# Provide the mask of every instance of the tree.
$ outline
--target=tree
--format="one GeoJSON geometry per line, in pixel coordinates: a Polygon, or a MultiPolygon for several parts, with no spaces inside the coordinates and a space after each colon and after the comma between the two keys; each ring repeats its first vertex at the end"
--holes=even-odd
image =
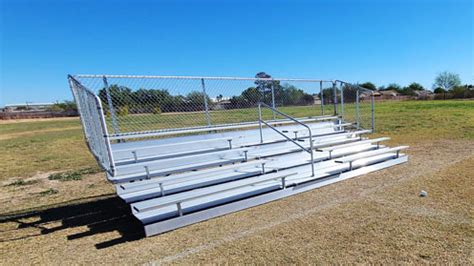
{"type": "MultiPolygon", "coordinates": [[[[343,91],[344,101],[347,103],[355,102],[356,100],[357,91],[358,87],[350,84],[344,84],[342,88],[343,91]]],[[[375,85],[374,86],[375,88],[375,85]]]]}
{"type": "Polygon", "coordinates": [[[434,93],[438,94],[441,93],[446,93],[447,91],[442,88],[439,87],[434,89],[434,93]]]}
{"type": "Polygon", "coordinates": [[[415,91],[423,91],[424,89],[424,88],[421,84],[414,82],[410,83],[412,84],[407,85],[409,86],[403,88],[400,92],[401,94],[414,96],[416,95],[415,91]]]}
{"type": "Polygon", "coordinates": [[[391,83],[384,89],[382,90],[393,90],[399,92],[402,90],[401,86],[399,84],[395,83],[391,83]]]}
{"type": "Polygon", "coordinates": [[[260,101],[270,105],[272,102],[272,89],[275,99],[278,99],[280,95],[279,94],[281,91],[280,81],[276,80],[272,80],[270,75],[264,72],[260,72],[255,75],[255,78],[259,78],[260,79],[255,81],[256,88],[260,93],[260,101]],[[269,79],[267,80],[260,80],[262,79],[269,79]]]}
{"type": "MultiPolygon", "coordinates": [[[[267,92],[271,93],[271,81],[265,80],[256,80],[255,82],[256,88],[260,93],[262,96],[262,101],[265,102],[267,92]]],[[[264,79],[270,79],[271,77],[270,75],[264,72],[260,72],[255,75],[255,78],[264,79]]]]}
{"type": "MultiPolygon", "coordinates": [[[[319,98],[321,99],[323,99],[323,103],[325,104],[334,103],[334,93],[333,88],[325,88],[327,89],[323,89],[322,95],[323,97],[321,98],[321,93],[318,94],[319,98]]],[[[341,99],[340,94],[341,93],[340,89],[336,89],[337,99],[337,100],[339,103],[341,99]]]]}
{"type": "Polygon", "coordinates": [[[457,74],[445,71],[441,73],[435,78],[434,87],[441,88],[447,91],[448,91],[452,89],[461,85],[461,81],[459,75],[457,74]]]}
{"type": "Polygon", "coordinates": [[[359,84],[359,86],[370,90],[376,90],[377,88],[375,84],[371,82],[364,82],[366,83],[359,84]]]}
{"type": "Polygon", "coordinates": [[[420,91],[424,90],[424,87],[420,84],[416,82],[413,82],[407,86],[407,89],[414,91],[420,91]]]}
{"type": "Polygon", "coordinates": [[[306,93],[302,90],[293,85],[288,84],[284,84],[281,89],[282,89],[281,94],[281,104],[286,105],[284,106],[293,105],[308,105],[313,103],[314,99],[312,95],[306,93]]]}
{"type": "MultiPolygon", "coordinates": [[[[130,105],[132,102],[132,90],[124,86],[119,86],[114,84],[114,85],[109,86],[110,97],[111,97],[113,107],[117,107],[117,108],[130,105]]],[[[99,97],[101,100],[103,104],[108,106],[108,102],[106,90],[104,87],[103,89],[99,90],[99,97]]]]}
{"type": "Polygon", "coordinates": [[[254,105],[260,101],[262,95],[258,88],[252,87],[250,87],[243,91],[241,95],[245,101],[246,101],[249,106],[252,105],[254,105]]]}
{"type": "Polygon", "coordinates": [[[204,110],[205,108],[205,98],[210,109],[211,107],[211,101],[208,95],[206,95],[202,92],[198,91],[193,91],[189,93],[188,93],[186,97],[186,101],[185,110],[188,111],[197,111],[204,110]]]}
{"type": "Polygon", "coordinates": [[[162,105],[166,102],[169,102],[173,96],[169,94],[168,90],[148,89],[140,89],[136,91],[132,94],[133,103],[130,109],[130,113],[149,113],[156,112],[157,108],[161,110],[162,105]]]}

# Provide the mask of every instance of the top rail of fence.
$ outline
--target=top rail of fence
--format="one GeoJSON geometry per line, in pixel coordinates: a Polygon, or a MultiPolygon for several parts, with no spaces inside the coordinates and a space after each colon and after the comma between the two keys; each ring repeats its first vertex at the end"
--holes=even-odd
{"type": "Polygon", "coordinates": [[[144,75],[115,75],[103,74],[105,75],[99,74],[76,74],[78,75],[71,75],[76,78],[114,78],[147,79],[180,79],[199,80],[203,79],[208,80],[243,80],[254,81],[258,80],[265,81],[270,81],[274,80],[283,81],[306,82],[334,82],[337,80],[314,79],[292,78],[262,78],[240,77],[226,77],[204,76],[166,76],[144,75]]]}

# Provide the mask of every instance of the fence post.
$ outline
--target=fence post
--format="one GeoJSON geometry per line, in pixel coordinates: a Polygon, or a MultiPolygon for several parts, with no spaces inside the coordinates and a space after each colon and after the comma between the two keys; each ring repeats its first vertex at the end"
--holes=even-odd
{"type": "Polygon", "coordinates": [[[341,95],[341,115],[343,121],[344,119],[344,85],[341,81],[340,83],[341,95]]]}
{"type": "MultiPolygon", "coordinates": [[[[274,87],[274,83],[272,78],[271,88],[272,100],[272,108],[275,109],[276,109],[275,102],[274,87]]],[[[276,118],[275,112],[276,111],[272,110],[273,118],[274,121],[276,118]]]]}
{"type": "Polygon", "coordinates": [[[323,90],[323,81],[320,81],[320,93],[321,99],[320,97],[321,105],[321,115],[324,116],[324,97],[323,93],[324,95],[323,90]]]}
{"type": "Polygon", "coordinates": [[[211,126],[211,120],[209,112],[207,97],[207,93],[206,92],[204,79],[201,79],[202,88],[203,92],[204,103],[205,111],[206,118],[208,126],[211,126]]]}
{"type": "Polygon", "coordinates": [[[372,92],[371,99],[371,114],[372,118],[371,116],[372,122],[372,133],[376,132],[375,131],[375,111],[374,107],[375,109],[374,103],[375,105],[375,99],[374,92],[372,92]]]}
{"type": "Polygon", "coordinates": [[[263,138],[262,121],[261,104],[262,103],[258,103],[258,111],[259,125],[260,141],[260,143],[263,143],[263,138]]]}
{"type": "Polygon", "coordinates": [[[360,89],[361,88],[357,87],[356,94],[356,121],[357,129],[360,129],[360,113],[359,109],[360,99],[360,89]]]}
{"type": "Polygon", "coordinates": [[[337,111],[337,90],[336,83],[335,81],[331,82],[333,83],[333,87],[334,101],[334,116],[337,116],[338,112],[337,111]]]}
{"type": "Polygon", "coordinates": [[[104,75],[103,77],[103,81],[106,93],[107,102],[109,107],[110,114],[112,119],[112,126],[114,133],[115,134],[120,133],[119,129],[116,115],[112,100],[108,83],[107,79],[104,75]]]}

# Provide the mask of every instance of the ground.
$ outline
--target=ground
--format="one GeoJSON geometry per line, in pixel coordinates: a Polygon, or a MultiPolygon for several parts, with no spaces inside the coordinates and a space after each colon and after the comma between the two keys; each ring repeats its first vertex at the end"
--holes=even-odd
{"type": "Polygon", "coordinates": [[[114,190],[97,167],[84,144],[79,119],[59,119],[34,121],[0,122],[0,203],[2,207],[0,218],[0,264],[99,264],[112,263],[135,264],[248,263],[431,263],[472,264],[474,232],[473,224],[474,130],[474,101],[383,102],[377,104],[377,136],[391,136],[390,145],[410,145],[408,163],[221,217],[145,239],[140,224],[129,214],[127,206],[114,196],[114,190]],[[428,191],[428,197],[418,197],[421,190],[428,191]]]}

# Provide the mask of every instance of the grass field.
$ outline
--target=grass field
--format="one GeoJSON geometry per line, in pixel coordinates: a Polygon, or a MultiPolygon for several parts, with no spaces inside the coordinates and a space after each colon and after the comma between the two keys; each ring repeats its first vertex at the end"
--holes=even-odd
{"type": "MultiPolygon", "coordinates": [[[[474,101],[408,101],[376,103],[376,135],[390,136],[392,145],[411,145],[409,163],[334,185],[208,221],[155,237],[144,239],[138,231],[140,227],[128,213],[127,206],[115,198],[113,188],[98,169],[84,142],[78,118],[0,122],[0,202],[3,207],[0,216],[0,264],[130,263],[164,262],[169,263],[223,262],[237,263],[262,262],[279,263],[329,262],[337,263],[389,262],[472,264],[473,223],[474,123],[474,101]],[[418,193],[422,188],[429,192],[428,198],[419,198],[418,193]]],[[[233,110],[221,115],[214,112],[212,121],[224,123],[230,116],[243,119],[250,114],[233,110]]],[[[288,108],[283,111],[296,116],[318,115],[308,108],[288,108]]],[[[349,104],[346,113],[354,113],[349,104]]],[[[189,122],[183,121],[179,126],[186,126],[189,122]]]]}

